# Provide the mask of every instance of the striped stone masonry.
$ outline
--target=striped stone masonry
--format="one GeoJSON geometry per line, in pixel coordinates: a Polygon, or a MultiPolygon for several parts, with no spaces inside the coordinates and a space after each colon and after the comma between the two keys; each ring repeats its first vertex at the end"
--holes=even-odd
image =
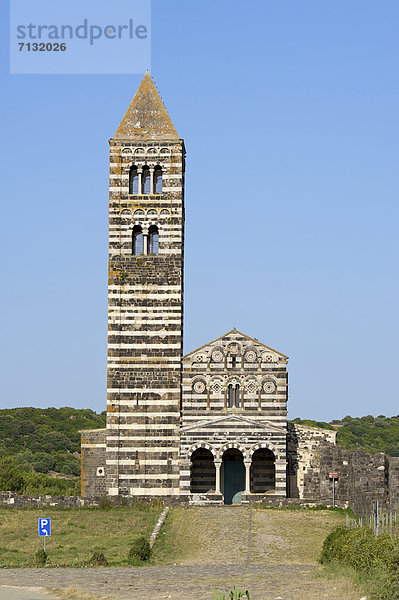
{"type": "MultiPolygon", "coordinates": [[[[82,431],[81,457],[82,504],[89,503],[107,495],[122,503],[127,499],[160,497],[169,503],[217,504],[259,501],[277,504],[287,497],[309,502],[328,502],[331,491],[330,471],[339,473],[336,496],[341,506],[351,505],[359,514],[370,509],[374,500],[398,507],[399,459],[346,450],[335,446],[336,432],[287,423],[288,380],[286,355],[234,329],[182,357],[183,315],[184,203],[185,144],[178,135],[150,75],[147,71],[110,144],[107,399],[107,429],[82,431]]],[[[6,503],[25,502],[21,499],[5,498],[6,503]]]]}
{"type": "Polygon", "coordinates": [[[286,463],[287,409],[288,386],[286,369],[288,357],[283,354],[233,329],[226,334],[188,354],[183,359],[183,392],[181,442],[181,461],[180,484],[181,494],[188,497],[197,493],[208,494],[214,502],[215,493],[223,496],[223,464],[227,451],[231,449],[237,450],[237,457],[243,460],[247,473],[245,497],[259,493],[286,496],[286,463]],[[198,458],[197,464],[193,462],[194,452],[198,458]]]}
{"type": "Polygon", "coordinates": [[[179,436],[180,420],[183,294],[184,194],[184,173],[185,155],[184,142],[177,135],[150,76],[146,74],[123,120],[110,144],[109,243],[108,332],[107,417],[106,444],[106,491],[111,496],[159,496],[175,495],[179,490],[179,436]],[[144,246],[138,252],[134,245],[134,233],[139,227],[144,246]],[[159,247],[150,248],[150,233],[155,227],[159,236],[159,247]],[[162,186],[157,191],[153,180],[156,169],[161,173],[162,186]],[[136,189],[132,189],[131,176],[134,168],[138,183],[136,189]],[[149,188],[143,190],[145,172],[149,173],[149,188]]]}

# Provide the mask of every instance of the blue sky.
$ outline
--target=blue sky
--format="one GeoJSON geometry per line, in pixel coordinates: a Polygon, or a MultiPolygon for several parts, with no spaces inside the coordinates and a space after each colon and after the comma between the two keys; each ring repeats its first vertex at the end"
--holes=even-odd
{"type": "MultiPolygon", "coordinates": [[[[179,134],[186,140],[187,153],[185,285],[185,352],[189,351],[234,327],[289,355],[290,392],[288,416],[329,420],[347,415],[398,415],[398,276],[398,45],[399,4],[395,1],[354,0],[329,3],[318,0],[253,0],[249,2],[230,0],[152,0],[152,74],[179,134]]],[[[1,26],[2,202],[2,255],[1,406],[75,406],[104,410],[106,401],[107,221],[108,144],[142,77],[130,75],[9,75],[7,8],[2,2],[1,26]]]]}

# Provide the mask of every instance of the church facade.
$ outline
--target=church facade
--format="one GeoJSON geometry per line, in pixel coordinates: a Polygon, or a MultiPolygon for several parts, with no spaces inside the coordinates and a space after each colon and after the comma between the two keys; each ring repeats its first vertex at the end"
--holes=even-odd
{"type": "Polygon", "coordinates": [[[234,329],[183,357],[182,352],[183,326],[184,190],[185,164],[185,146],[175,129],[150,75],[146,73],[110,144],[109,237],[107,413],[107,430],[82,432],[82,493],[84,497],[97,496],[172,497],[190,501],[237,503],[254,496],[287,496],[287,403],[288,397],[287,356],[234,329]]]}
{"type": "MultiPolygon", "coordinates": [[[[150,75],[146,73],[110,144],[108,320],[107,429],[82,431],[82,497],[90,499],[103,497],[147,499],[157,497],[170,501],[225,504],[278,499],[290,497],[324,500],[330,496],[328,469],[350,468],[347,459],[335,452],[335,431],[314,429],[287,423],[288,380],[286,355],[235,329],[183,356],[183,291],[185,146],[175,129],[150,75]]],[[[375,466],[377,478],[383,475],[379,464],[375,466]]]]}

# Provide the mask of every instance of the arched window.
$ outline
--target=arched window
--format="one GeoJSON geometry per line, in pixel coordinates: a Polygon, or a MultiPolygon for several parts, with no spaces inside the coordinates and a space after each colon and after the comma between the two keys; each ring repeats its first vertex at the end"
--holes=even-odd
{"type": "Polygon", "coordinates": [[[234,389],[232,384],[229,384],[228,387],[228,391],[227,406],[228,408],[232,408],[234,405],[234,389]]]}
{"type": "Polygon", "coordinates": [[[240,404],[240,397],[239,399],[240,393],[240,386],[238,383],[235,388],[235,407],[238,408],[239,408],[240,404]]]}
{"type": "Polygon", "coordinates": [[[141,226],[140,226],[135,225],[133,229],[132,240],[132,251],[133,255],[138,256],[142,255],[144,251],[144,240],[141,226]]]}
{"type": "Polygon", "coordinates": [[[148,253],[151,254],[158,255],[159,251],[159,234],[158,229],[156,226],[152,226],[149,228],[148,239],[148,253]]]}
{"type": "Polygon", "coordinates": [[[138,184],[139,179],[138,175],[138,171],[136,167],[132,166],[130,169],[129,174],[129,193],[132,194],[137,194],[139,193],[138,184]]]}
{"type": "Polygon", "coordinates": [[[163,193],[162,192],[162,170],[160,167],[156,167],[154,171],[153,181],[153,185],[154,193],[159,194],[163,193]]]}
{"type": "Polygon", "coordinates": [[[151,182],[150,172],[148,167],[144,167],[142,173],[142,193],[145,194],[150,194],[151,182]]]}
{"type": "Polygon", "coordinates": [[[234,384],[229,384],[228,387],[227,408],[232,408],[234,407],[239,408],[240,406],[240,385],[238,384],[232,385],[234,384]]]}

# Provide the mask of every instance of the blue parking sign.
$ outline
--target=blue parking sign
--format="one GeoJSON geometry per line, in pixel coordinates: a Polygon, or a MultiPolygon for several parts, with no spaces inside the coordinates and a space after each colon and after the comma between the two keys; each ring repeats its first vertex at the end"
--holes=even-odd
{"type": "Polygon", "coordinates": [[[51,523],[50,518],[39,518],[38,521],[38,530],[39,536],[43,536],[48,537],[46,536],[51,536],[51,523]]]}

